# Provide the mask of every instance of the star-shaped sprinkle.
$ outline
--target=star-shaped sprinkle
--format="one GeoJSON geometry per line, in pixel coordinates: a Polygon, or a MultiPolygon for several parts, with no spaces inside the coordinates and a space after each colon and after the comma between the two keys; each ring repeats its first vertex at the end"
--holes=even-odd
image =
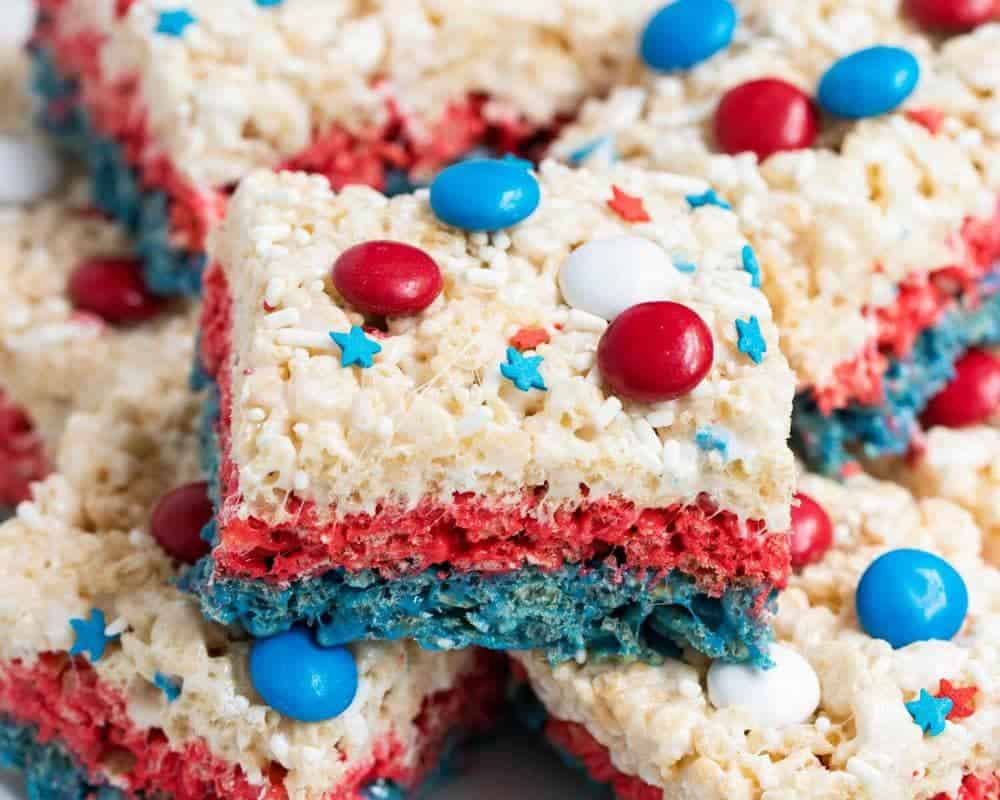
{"type": "Polygon", "coordinates": [[[651,218],[644,208],[642,198],[630,195],[621,190],[618,186],[612,186],[612,198],[607,201],[607,206],[626,222],[650,222],[651,218]]]}
{"type": "Polygon", "coordinates": [[[89,652],[91,662],[96,662],[101,659],[109,642],[117,639],[118,635],[110,636],[106,635],[106,622],[104,613],[98,609],[91,609],[89,619],[74,618],[69,621],[74,633],[74,643],[69,651],[69,655],[77,655],[84,652],[89,652]]]}
{"type": "Polygon", "coordinates": [[[673,257],[672,262],[675,269],[680,272],[686,274],[694,273],[697,269],[697,265],[692,262],[676,257],[673,257]]]}
{"type": "Polygon", "coordinates": [[[918,699],[905,704],[906,709],[920,729],[931,736],[936,736],[944,731],[946,718],[952,710],[953,702],[950,698],[937,698],[922,688],[918,699]]]}
{"type": "Polygon", "coordinates": [[[713,189],[709,188],[700,195],[687,195],[686,199],[691,209],[696,209],[703,206],[716,206],[727,210],[731,210],[731,205],[719,197],[713,189]]]}
{"type": "Polygon", "coordinates": [[[736,319],[735,323],[738,335],[738,350],[747,355],[756,364],[760,364],[767,350],[767,346],[762,334],[757,317],[752,314],[747,321],[736,319]]]}
{"type": "Polygon", "coordinates": [[[159,12],[157,24],[155,30],[156,33],[174,37],[181,37],[188,26],[194,23],[197,20],[185,9],[178,9],[174,10],[164,11],[159,12]]]}
{"type": "Polygon", "coordinates": [[[162,691],[167,699],[168,703],[173,703],[180,696],[182,687],[180,682],[169,677],[163,673],[159,671],[155,673],[153,681],[154,685],[162,691]]]}
{"type": "Polygon", "coordinates": [[[367,336],[360,326],[354,325],[348,333],[330,332],[329,336],[340,348],[342,352],[341,363],[343,367],[358,365],[365,369],[373,366],[373,356],[381,352],[382,348],[380,344],[367,336]]]}
{"type": "Polygon", "coordinates": [[[526,171],[530,171],[534,168],[534,164],[529,160],[520,158],[512,154],[507,154],[501,159],[505,162],[518,167],[526,171]]]}
{"type": "Polygon", "coordinates": [[[513,347],[508,347],[506,353],[508,362],[500,364],[500,370],[503,376],[511,381],[520,390],[525,392],[535,388],[544,391],[548,390],[539,371],[539,367],[543,360],[542,356],[524,356],[513,347]]]}
{"type": "Polygon", "coordinates": [[[742,248],[741,256],[743,269],[751,276],[751,286],[754,288],[760,288],[761,284],[761,273],[759,263],[751,246],[748,244],[742,248]]]}
{"type": "Polygon", "coordinates": [[[699,449],[706,452],[718,452],[725,459],[728,454],[728,440],[724,435],[710,429],[702,429],[696,432],[695,438],[695,442],[699,449]]]}
{"type": "Polygon", "coordinates": [[[906,110],[905,116],[911,121],[922,126],[934,136],[938,133],[944,121],[944,114],[941,110],[931,107],[906,110]]]}
{"type": "Polygon", "coordinates": [[[531,350],[542,344],[550,342],[550,335],[543,327],[537,326],[530,326],[519,329],[509,340],[510,345],[519,351],[531,350]]]}
{"type": "Polygon", "coordinates": [[[975,711],[975,699],[978,693],[978,687],[974,686],[962,687],[954,686],[949,680],[941,679],[938,692],[936,696],[939,699],[946,698],[952,701],[952,707],[947,716],[948,721],[966,718],[972,716],[975,711]]]}

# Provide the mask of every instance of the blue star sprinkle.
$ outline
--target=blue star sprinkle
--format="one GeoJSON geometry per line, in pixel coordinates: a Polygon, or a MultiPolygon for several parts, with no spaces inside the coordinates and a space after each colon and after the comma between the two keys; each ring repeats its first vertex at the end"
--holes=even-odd
{"type": "Polygon", "coordinates": [[[329,336],[340,348],[342,352],[341,363],[343,367],[358,365],[365,369],[373,366],[373,356],[381,352],[382,346],[372,339],[368,338],[361,327],[355,325],[346,333],[330,332],[329,336]]]}
{"type": "Polygon", "coordinates": [[[69,621],[74,632],[75,638],[74,643],[69,651],[69,655],[77,655],[83,652],[89,652],[91,661],[96,662],[101,659],[109,642],[115,640],[118,636],[107,636],[105,632],[106,622],[104,613],[98,609],[92,609],[89,619],[74,618],[69,621]]]}
{"type": "Polygon", "coordinates": [[[724,434],[710,429],[702,429],[696,432],[695,442],[699,449],[706,452],[718,452],[724,458],[728,458],[728,439],[724,434]]]}
{"type": "Polygon", "coordinates": [[[751,246],[748,244],[742,248],[742,263],[743,269],[751,276],[751,284],[753,288],[760,288],[761,284],[761,273],[759,263],[751,246]]]}
{"type": "Polygon", "coordinates": [[[678,257],[673,257],[672,262],[675,269],[679,272],[686,274],[694,273],[698,267],[694,263],[682,259],[678,257]]]}
{"type": "Polygon", "coordinates": [[[935,736],[941,734],[945,729],[946,718],[953,708],[953,701],[947,697],[938,698],[932,695],[925,689],[921,689],[919,697],[916,701],[907,702],[905,706],[914,721],[923,732],[935,736]]]}
{"type": "Polygon", "coordinates": [[[703,193],[699,195],[687,195],[686,199],[691,209],[696,209],[705,205],[716,206],[723,209],[730,210],[731,205],[719,197],[713,189],[709,188],[703,193]]]}
{"type": "Polygon", "coordinates": [[[187,27],[196,21],[195,17],[190,14],[186,9],[175,9],[177,10],[163,11],[159,12],[158,20],[155,30],[156,33],[174,37],[181,37],[187,27]]]}
{"type": "Polygon", "coordinates": [[[526,392],[533,388],[548,391],[543,378],[539,372],[539,367],[543,360],[542,356],[524,356],[513,347],[508,347],[506,353],[508,362],[500,364],[500,369],[503,376],[511,381],[520,390],[526,392]]]}
{"type": "Polygon", "coordinates": [[[181,693],[181,683],[158,671],[155,673],[153,681],[154,685],[161,690],[167,699],[168,703],[172,703],[177,700],[181,693]]]}
{"type": "Polygon", "coordinates": [[[534,164],[528,160],[520,158],[512,154],[506,154],[502,160],[514,166],[517,166],[526,171],[530,171],[534,168],[534,164]]]}
{"type": "Polygon", "coordinates": [[[735,323],[738,335],[738,350],[747,355],[756,364],[760,364],[767,350],[767,346],[760,329],[759,322],[756,316],[751,316],[747,321],[736,319],[735,323]]]}

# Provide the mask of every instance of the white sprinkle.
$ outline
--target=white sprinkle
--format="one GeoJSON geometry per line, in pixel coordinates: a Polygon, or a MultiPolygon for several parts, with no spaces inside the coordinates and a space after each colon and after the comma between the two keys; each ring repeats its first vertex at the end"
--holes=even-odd
{"type": "Polygon", "coordinates": [[[292,429],[295,434],[301,438],[307,435],[310,429],[309,424],[304,422],[298,422],[293,425],[292,429]]]}
{"type": "Polygon", "coordinates": [[[270,737],[269,744],[271,752],[279,762],[284,762],[288,759],[290,748],[289,740],[283,733],[275,733],[270,737]]]}
{"type": "Polygon", "coordinates": [[[582,352],[572,356],[571,363],[573,368],[579,372],[586,373],[594,365],[596,358],[596,354],[592,352],[582,352]]]}
{"type": "Polygon", "coordinates": [[[305,471],[299,470],[294,475],[293,482],[293,486],[296,491],[303,491],[309,488],[310,482],[310,477],[305,471]]]}
{"type": "Polygon", "coordinates": [[[126,631],[128,627],[128,621],[123,617],[119,616],[105,627],[105,636],[110,637],[118,636],[126,631]]]}
{"type": "Polygon", "coordinates": [[[254,407],[247,410],[246,415],[248,420],[255,423],[262,422],[267,418],[267,413],[262,408],[254,407]]]}
{"type": "Polygon", "coordinates": [[[701,688],[698,682],[689,678],[686,678],[679,681],[678,688],[679,693],[684,697],[688,699],[695,699],[701,695],[701,688]]]}
{"type": "Polygon", "coordinates": [[[295,308],[288,308],[265,315],[263,319],[263,327],[270,329],[275,329],[298,324],[301,320],[300,312],[295,308]]]}
{"type": "Polygon", "coordinates": [[[464,273],[465,278],[468,283],[483,288],[498,288],[506,282],[507,276],[501,272],[485,269],[474,269],[464,273]]]}
{"type": "Polygon", "coordinates": [[[326,332],[286,328],[276,332],[275,340],[277,344],[295,347],[301,347],[318,350],[331,351],[339,349],[326,332]]]}
{"type": "Polygon", "coordinates": [[[292,232],[291,226],[285,223],[270,225],[261,225],[254,228],[250,231],[250,235],[255,239],[266,239],[272,241],[288,237],[292,232]]]}
{"type": "Polygon", "coordinates": [[[604,402],[597,411],[594,417],[594,421],[598,428],[603,429],[607,427],[618,415],[622,411],[623,405],[619,398],[610,395],[604,402]]]}
{"type": "Polygon", "coordinates": [[[670,173],[652,173],[654,183],[665,190],[682,192],[690,194],[699,193],[705,191],[709,186],[707,182],[703,180],[670,173]]]}
{"type": "Polygon", "coordinates": [[[24,501],[17,505],[17,516],[32,529],[39,530],[45,528],[45,520],[35,504],[29,501],[24,501]]]}
{"type": "Polygon", "coordinates": [[[574,330],[602,332],[607,328],[608,322],[599,316],[577,309],[571,309],[567,316],[567,326],[574,330]]]}
{"type": "Polygon", "coordinates": [[[377,422],[375,431],[378,437],[384,440],[390,440],[394,433],[394,424],[392,419],[388,417],[383,417],[377,422]]]}
{"type": "Polygon", "coordinates": [[[276,307],[280,305],[286,287],[285,282],[281,277],[273,277],[268,282],[265,291],[264,299],[268,306],[272,307],[276,307]]]}
{"type": "Polygon", "coordinates": [[[653,428],[657,428],[668,427],[673,424],[675,417],[674,409],[669,407],[656,410],[646,415],[646,419],[653,428]]]}
{"type": "Polygon", "coordinates": [[[662,445],[655,431],[644,418],[636,418],[633,423],[633,430],[643,446],[651,450],[659,455],[662,449],[662,445]]]}

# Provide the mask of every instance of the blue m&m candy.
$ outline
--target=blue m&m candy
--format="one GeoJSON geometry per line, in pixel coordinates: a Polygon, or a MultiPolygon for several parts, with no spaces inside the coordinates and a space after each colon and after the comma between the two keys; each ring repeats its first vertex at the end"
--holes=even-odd
{"type": "Polygon", "coordinates": [[[894,110],[915,90],[920,76],[920,65],[913,54],[902,48],[887,46],[874,46],[853,53],[835,62],[821,78],[817,92],[817,102],[828,113],[848,119],[859,119],[877,116],[894,110]]]}
{"type": "Polygon", "coordinates": [[[949,640],[960,630],[968,609],[968,592],[962,577],[948,562],[934,554],[919,549],[897,549],[884,554],[871,563],[863,575],[856,590],[856,610],[862,628],[872,637],[887,640],[894,649],[925,640],[949,640]]]}
{"type": "Polygon", "coordinates": [[[442,171],[435,179],[430,188],[430,201],[433,212],[442,222],[469,232],[492,232],[513,226],[530,216],[536,209],[540,201],[540,189],[536,179],[521,161],[516,160],[474,159],[455,164],[442,171]]]}
{"type": "Polygon", "coordinates": [[[269,638],[256,640],[252,645],[249,662],[251,680],[256,691],[267,704],[283,715],[302,722],[319,722],[336,717],[349,707],[357,691],[359,677],[353,655],[344,647],[323,647],[316,643],[311,633],[303,628],[296,628],[269,638]]]}
{"type": "Polygon", "coordinates": [[[661,9],[649,20],[640,37],[640,56],[651,69],[664,72],[690,68],[706,60],[730,44],[737,22],[737,13],[730,0],[676,0],[661,9]]]}

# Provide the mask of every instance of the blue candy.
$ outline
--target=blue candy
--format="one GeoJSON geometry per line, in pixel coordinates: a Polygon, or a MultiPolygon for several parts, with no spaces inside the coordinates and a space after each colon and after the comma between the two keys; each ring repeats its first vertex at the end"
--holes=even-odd
{"type": "Polygon", "coordinates": [[[737,22],[737,13],[730,0],[676,0],[654,14],[641,34],[640,43],[640,56],[651,69],[666,72],[690,68],[710,58],[730,44],[737,22]]]}
{"type": "Polygon", "coordinates": [[[961,628],[968,609],[968,592],[962,577],[947,561],[931,553],[915,549],[897,549],[884,554],[871,563],[861,578],[856,591],[856,611],[862,627],[871,637],[887,640],[895,649],[915,642],[930,640],[950,640],[961,628]]]}
{"type": "Polygon", "coordinates": [[[530,216],[536,209],[540,201],[540,188],[535,178],[520,162],[490,159],[476,159],[457,163],[443,170],[434,180],[430,189],[430,203],[435,214],[442,222],[467,231],[496,231],[513,226],[530,216]]]}
{"type": "Polygon", "coordinates": [[[916,88],[920,75],[920,66],[913,54],[902,48],[886,46],[875,46],[857,51],[835,62],[821,78],[817,92],[817,102],[828,113],[848,119],[858,119],[877,116],[891,111],[899,106],[916,88]]]}
{"type": "Polygon", "coordinates": [[[256,640],[251,648],[249,664],[251,680],[256,690],[267,704],[285,716],[304,722],[319,722],[336,717],[349,707],[357,691],[358,679],[356,664],[350,652],[344,647],[321,647],[308,630],[298,627],[269,638],[256,640]]]}

